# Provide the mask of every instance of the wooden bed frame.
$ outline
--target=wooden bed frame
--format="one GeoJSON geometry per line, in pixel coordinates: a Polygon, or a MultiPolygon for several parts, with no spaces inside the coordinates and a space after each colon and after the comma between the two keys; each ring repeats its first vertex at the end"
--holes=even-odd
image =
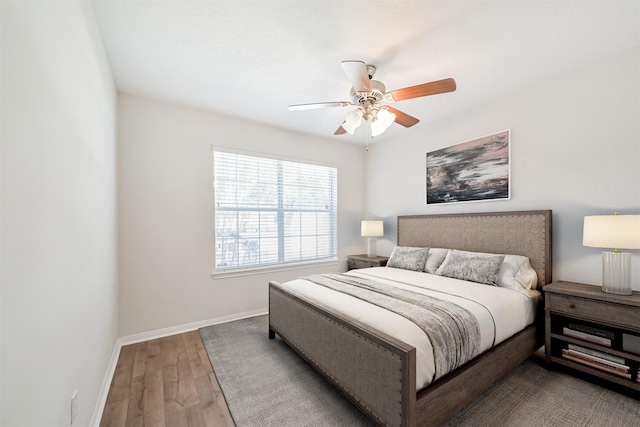
{"type": "MultiPolygon", "coordinates": [[[[479,356],[420,391],[416,391],[416,351],[414,347],[328,307],[309,301],[305,297],[283,289],[278,283],[269,282],[269,337],[274,339],[276,334],[378,425],[405,426],[435,426],[440,425],[540,348],[543,343],[544,319],[541,300],[536,322],[528,328],[479,356]]],[[[398,246],[451,248],[464,250],[529,256],[533,268],[538,272],[538,288],[551,282],[551,210],[490,213],[402,216],[397,219],[398,246]]]]}

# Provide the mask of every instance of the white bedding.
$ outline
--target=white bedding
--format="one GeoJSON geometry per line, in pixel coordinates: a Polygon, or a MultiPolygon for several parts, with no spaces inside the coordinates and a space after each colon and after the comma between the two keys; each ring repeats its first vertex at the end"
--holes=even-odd
{"type": "MultiPolygon", "coordinates": [[[[533,323],[541,294],[537,291],[520,292],[515,290],[470,282],[427,273],[386,267],[352,270],[346,274],[372,279],[456,303],[470,311],[477,319],[480,327],[482,352],[503,341],[533,323]]],[[[425,387],[432,382],[435,372],[432,347],[426,335],[416,324],[397,314],[353,297],[302,279],[297,279],[281,284],[284,289],[303,295],[314,301],[332,308],[415,347],[416,351],[416,386],[418,390],[425,387]]]]}

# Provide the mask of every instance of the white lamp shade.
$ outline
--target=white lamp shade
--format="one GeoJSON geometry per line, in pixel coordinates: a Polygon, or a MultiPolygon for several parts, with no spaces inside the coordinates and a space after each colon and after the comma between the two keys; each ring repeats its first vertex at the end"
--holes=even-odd
{"type": "Polygon", "coordinates": [[[360,126],[363,114],[362,110],[359,108],[348,113],[345,118],[345,122],[342,125],[346,132],[347,132],[351,135],[353,135],[356,128],[360,126]]]}
{"type": "Polygon", "coordinates": [[[371,122],[371,136],[375,136],[382,135],[387,128],[393,124],[396,119],[396,115],[386,110],[379,110],[377,116],[377,120],[371,122]]]}
{"type": "Polygon", "coordinates": [[[583,243],[584,246],[601,248],[626,249],[640,249],[640,215],[600,215],[596,216],[584,216],[583,243]]]}
{"type": "Polygon", "coordinates": [[[366,237],[378,237],[383,236],[383,221],[375,221],[367,220],[361,222],[361,236],[366,237]]]}

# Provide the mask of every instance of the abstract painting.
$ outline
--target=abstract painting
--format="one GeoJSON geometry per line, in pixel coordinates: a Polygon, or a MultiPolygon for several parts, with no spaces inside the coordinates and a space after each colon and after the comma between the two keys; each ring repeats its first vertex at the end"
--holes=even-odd
{"type": "Polygon", "coordinates": [[[510,200],[510,129],[501,132],[430,152],[426,153],[426,204],[432,204],[477,201],[500,200],[510,200]]]}

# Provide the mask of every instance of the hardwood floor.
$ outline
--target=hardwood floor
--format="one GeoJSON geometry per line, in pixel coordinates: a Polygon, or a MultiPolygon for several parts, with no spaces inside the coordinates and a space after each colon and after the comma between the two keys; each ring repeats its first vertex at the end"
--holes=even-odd
{"type": "Polygon", "coordinates": [[[126,346],[122,347],[101,421],[100,427],[152,427],[211,427],[235,427],[198,331],[185,333],[126,346]]]}

